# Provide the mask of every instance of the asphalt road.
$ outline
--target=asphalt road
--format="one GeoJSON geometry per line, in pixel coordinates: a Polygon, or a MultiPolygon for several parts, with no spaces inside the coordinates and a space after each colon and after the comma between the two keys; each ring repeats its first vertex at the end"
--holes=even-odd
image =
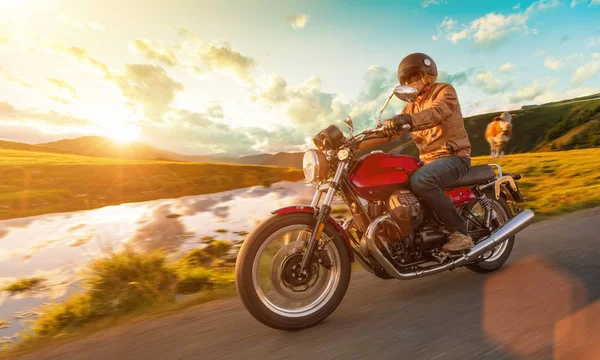
{"type": "Polygon", "coordinates": [[[509,262],[499,271],[486,275],[475,274],[464,268],[430,277],[404,282],[393,280],[380,280],[365,271],[355,272],[345,298],[338,309],[325,321],[314,328],[294,333],[272,330],[253,320],[237,299],[204,306],[166,317],[117,328],[91,338],[53,347],[21,358],[28,359],[321,359],[600,359],[600,207],[548,221],[534,224],[519,235],[509,262]]]}

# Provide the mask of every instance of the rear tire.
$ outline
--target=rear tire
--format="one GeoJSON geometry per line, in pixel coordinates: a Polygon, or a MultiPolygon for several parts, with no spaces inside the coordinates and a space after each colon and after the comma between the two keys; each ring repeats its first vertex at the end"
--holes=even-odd
{"type": "MultiPolygon", "coordinates": [[[[504,242],[498,245],[493,249],[492,254],[488,256],[490,260],[485,260],[475,264],[466,265],[465,267],[470,270],[477,273],[488,273],[497,270],[504,265],[504,264],[508,259],[512,251],[515,239],[514,236],[504,242]],[[499,249],[503,252],[496,254],[493,253],[497,249],[499,249]]],[[[496,199],[494,193],[486,191],[486,195],[493,203],[493,210],[496,211],[500,223],[499,226],[500,226],[514,216],[513,215],[511,210],[503,195],[497,200],[496,199]]],[[[469,210],[473,211],[473,208],[482,206],[478,202],[468,206],[470,206],[469,210]]],[[[470,222],[467,219],[467,229],[469,229],[470,222]]]]}
{"type": "MultiPolygon", "coordinates": [[[[274,306],[265,301],[266,296],[258,294],[263,290],[257,290],[258,281],[254,274],[256,269],[255,262],[256,257],[263,255],[258,253],[263,247],[264,243],[280,230],[290,227],[301,225],[312,231],[315,221],[311,213],[293,213],[284,215],[275,215],[262,223],[251,232],[241,247],[236,264],[236,287],[243,304],[253,317],[262,323],[273,328],[283,330],[298,330],[314,326],[329,316],[339,305],[345,294],[349,284],[351,273],[351,268],[349,250],[345,241],[334,226],[327,222],[323,231],[323,237],[328,236],[338,256],[334,258],[340,261],[336,269],[339,273],[335,287],[330,290],[332,294],[326,298],[313,309],[304,314],[273,310],[274,306]]],[[[280,284],[275,287],[282,288],[280,284]]],[[[336,254],[328,254],[332,257],[336,254]]],[[[325,271],[332,271],[324,268],[325,271]]]]}

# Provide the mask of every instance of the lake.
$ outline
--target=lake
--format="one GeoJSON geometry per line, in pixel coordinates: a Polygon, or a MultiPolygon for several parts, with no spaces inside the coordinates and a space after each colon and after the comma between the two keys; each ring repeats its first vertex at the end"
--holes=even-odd
{"type": "Polygon", "coordinates": [[[52,214],[0,221],[0,287],[23,277],[40,276],[48,279],[44,290],[32,294],[11,296],[6,292],[0,292],[0,319],[8,320],[10,325],[0,330],[0,341],[7,342],[13,340],[19,332],[29,327],[38,310],[50,302],[58,302],[78,290],[77,282],[82,269],[93,259],[113,251],[120,251],[127,243],[142,251],[149,251],[159,248],[167,248],[174,252],[183,252],[201,245],[201,239],[204,235],[230,241],[241,241],[245,237],[234,232],[249,232],[275,209],[289,205],[310,204],[315,187],[302,181],[297,183],[283,182],[277,183],[268,188],[260,186],[235,190],[219,193],[110,206],[94,210],[52,214]]]}

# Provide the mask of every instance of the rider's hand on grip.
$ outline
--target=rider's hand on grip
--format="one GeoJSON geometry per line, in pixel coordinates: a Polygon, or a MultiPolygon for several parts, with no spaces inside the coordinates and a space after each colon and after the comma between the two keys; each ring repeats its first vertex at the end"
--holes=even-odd
{"type": "Polygon", "coordinates": [[[384,125],[384,129],[383,133],[387,136],[392,136],[397,134],[399,130],[404,130],[406,131],[411,129],[412,120],[409,114],[398,114],[392,118],[385,120],[384,125]]]}

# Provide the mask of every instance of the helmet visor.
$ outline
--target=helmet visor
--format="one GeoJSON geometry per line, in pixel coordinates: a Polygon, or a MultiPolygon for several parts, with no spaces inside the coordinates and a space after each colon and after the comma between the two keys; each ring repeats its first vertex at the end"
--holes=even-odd
{"type": "Polygon", "coordinates": [[[417,81],[421,80],[423,75],[421,70],[420,67],[416,66],[415,67],[411,67],[404,69],[403,70],[399,72],[398,76],[400,84],[404,86],[411,84],[417,81]]]}

